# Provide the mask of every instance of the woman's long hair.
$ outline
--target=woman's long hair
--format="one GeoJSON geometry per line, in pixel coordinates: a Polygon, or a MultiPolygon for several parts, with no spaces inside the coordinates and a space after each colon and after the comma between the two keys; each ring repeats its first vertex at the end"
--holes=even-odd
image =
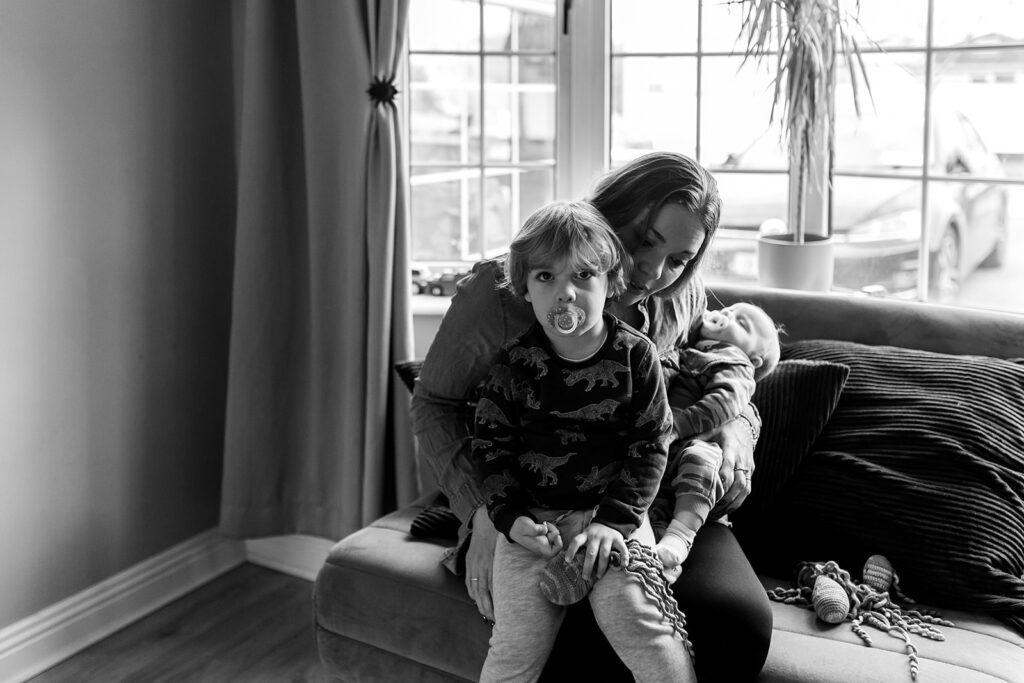
{"type": "Polygon", "coordinates": [[[598,180],[589,201],[599,210],[618,234],[629,224],[640,218],[643,222],[643,234],[647,232],[653,219],[666,203],[676,202],[696,216],[705,229],[704,239],[695,257],[689,262],[675,282],[656,294],[665,297],[673,295],[687,284],[700,265],[719,224],[721,201],[716,180],[702,165],[684,155],[670,152],[653,152],[639,157],[608,173],[598,180]]]}

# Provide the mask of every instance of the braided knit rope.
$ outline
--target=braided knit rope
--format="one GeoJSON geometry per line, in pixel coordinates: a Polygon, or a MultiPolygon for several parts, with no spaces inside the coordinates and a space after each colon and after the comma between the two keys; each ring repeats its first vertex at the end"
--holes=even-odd
{"type": "MultiPolygon", "coordinates": [[[[911,679],[916,680],[919,670],[918,650],[909,637],[911,633],[936,641],[944,641],[944,635],[935,626],[954,626],[951,622],[930,611],[914,609],[904,609],[890,598],[889,592],[879,592],[867,585],[854,582],[849,573],[841,568],[833,561],[822,563],[805,562],[798,565],[796,575],[796,587],[788,589],[778,587],[766,591],[770,600],[814,609],[811,597],[815,579],[820,575],[828,576],[845,589],[850,599],[850,611],[847,617],[854,633],[860,637],[867,646],[872,646],[871,638],[861,625],[865,624],[904,641],[904,648],[908,655],[911,679]]],[[[894,582],[895,592],[903,602],[910,602],[894,582]]]]}
{"type": "Polygon", "coordinates": [[[658,608],[674,630],[681,638],[692,660],[694,656],[693,646],[686,630],[686,619],[670,590],[663,573],[664,566],[654,550],[633,539],[627,539],[626,543],[629,554],[628,562],[620,566],[623,571],[638,580],[646,595],[658,608]]]}

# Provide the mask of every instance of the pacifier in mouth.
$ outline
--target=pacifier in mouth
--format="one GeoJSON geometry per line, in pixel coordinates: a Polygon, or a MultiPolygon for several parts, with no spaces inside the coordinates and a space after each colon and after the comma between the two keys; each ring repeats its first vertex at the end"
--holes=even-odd
{"type": "Polygon", "coordinates": [[[716,311],[706,311],[703,316],[702,323],[704,327],[711,329],[720,329],[724,327],[729,323],[730,318],[725,312],[714,310],[716,311]]]}
{"type": "Polygon", "coordinates": [[[577,306],[569,304],[554,307],[549,312],[547,318],[550,325],[559,333],[564,335],[568,335],[574,332],[584,323],[586,316],[585,312],[577,306]]]}

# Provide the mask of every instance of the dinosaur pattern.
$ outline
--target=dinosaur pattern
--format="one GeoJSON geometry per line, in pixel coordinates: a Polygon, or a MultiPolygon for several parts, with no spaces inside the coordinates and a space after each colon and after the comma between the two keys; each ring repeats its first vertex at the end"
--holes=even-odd
{"type": "Polygon", "coordinates": [[[604,345],[592,358],[581,362],[566,361],[555,353],[539,324],[502,348],[486,380],[479,387],[472,457],[476,475],[484,491],[488,511],[497,529],[507,535],[516,517],[529,516],[531,507],[559,510],[598,509],[594,519],[628,534],[640,523],[656,491],[665,467],[672,420],[656,350],[646,337],[607,314],[609,335],[604,345]]]}
{"type": "Polygon", "coordinates": [[[576,370],[563,370],[565,384],[571,387],[584,380],[587,384],[586,391],[591,392],[596,386],[607,387],[617,387],[620,381],[614,376],[618,373],[629,373],[629,367],[611,360],[604,360],[576,370]]]}
{"type": "Polygon", "coordinates": [[[621,404],[616,399],[604,399],[598,403],[585,405],[578,409],[566,412],[552,411],[553,415],[564,418],[573,419],[595,421],[610,417],[621,404]]]}
{"type": "Polygon", "coordinates": [[[543,377],[547,374],[548,370],[546,363],[550,358],[543,348],[537,347],[532,347],[526,348],[517,346],[508,350],[508,359],[511,364],[521,364],[535,369],[537,378],[543,377]]]}
{"type": "Polygon", "coordinates": [[[557,457],[545,455],[535,451],[529,451],[519,456],[519,463],[526,469],[539,474],[541,478],[538,482],[538,486],[547,486],[557,484],[558,478],[554,471],[558,467],[565,464],[576,454],[572,453],[557,457]]]}

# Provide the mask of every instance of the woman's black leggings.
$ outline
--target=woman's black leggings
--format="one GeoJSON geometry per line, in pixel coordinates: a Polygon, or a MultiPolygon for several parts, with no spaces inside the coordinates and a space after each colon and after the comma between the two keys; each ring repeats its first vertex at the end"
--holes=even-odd
{"type": "MultiPolygon", "coordinates": [[[[765,591],[730,529],[713,521],[700,529],[681,575],[674,585],[674,592],[687,621],[687,629],[695,651],[695,667],[699,681],[712,683],[720,681],[738,682],[755,680],[768,654],[772,630],[772,613],[765,591]]],[[[632,681],[632,676],[614,653],[596,624],[588,602],[584,600],[569,609],[541,680],[547,682],[575,680],[632,681]]]]}

